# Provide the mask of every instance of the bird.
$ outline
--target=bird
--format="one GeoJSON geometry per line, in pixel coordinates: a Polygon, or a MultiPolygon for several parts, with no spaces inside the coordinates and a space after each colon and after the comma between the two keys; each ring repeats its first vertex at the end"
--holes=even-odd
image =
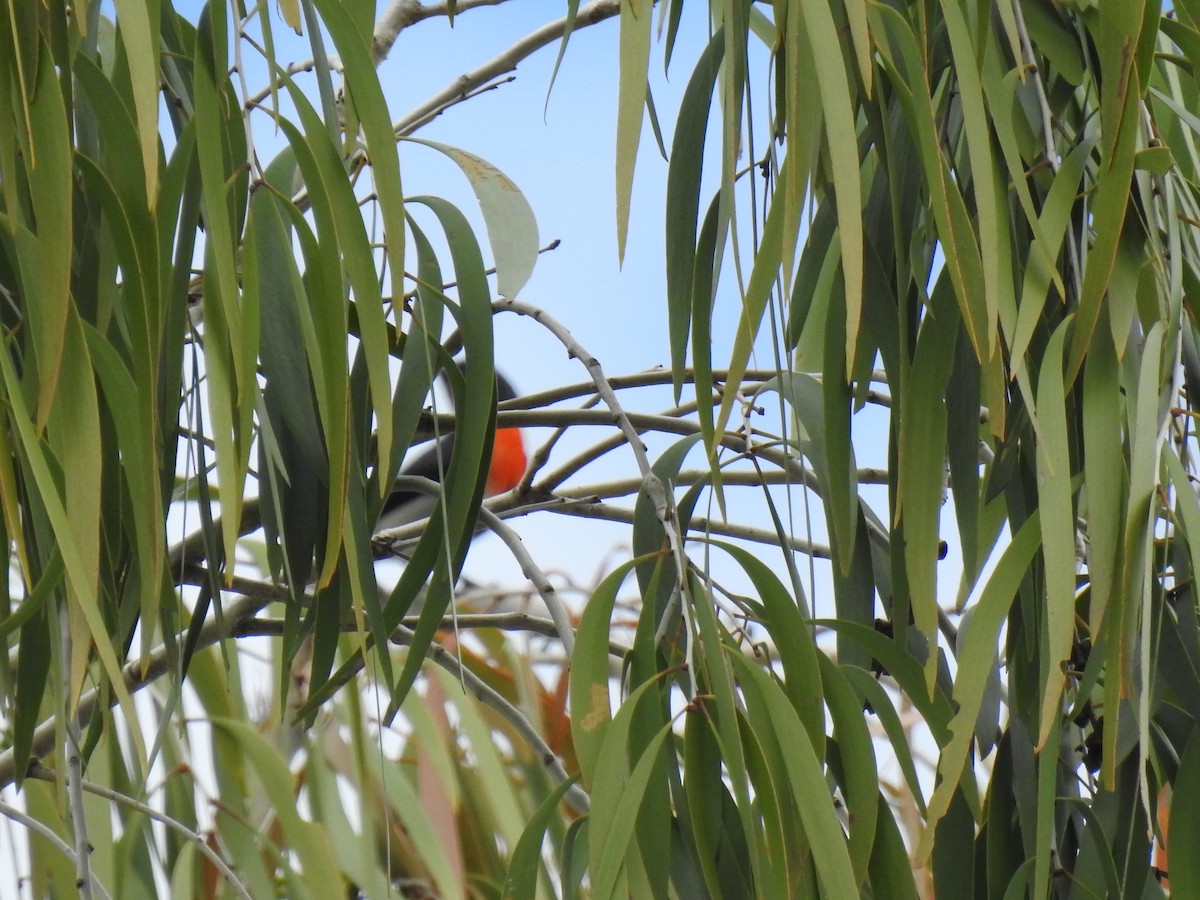
{"type": "MultiPolygon", "coordinates": [[[[512,489],[519,483],[525,472],[527,460],[522,433],[518,427],[496,428],[485,489],[485,497],[491,497],[512,489]]],[[[385,503],[375,527],[376,533],[415,522],[430,515],[436,503],[436,497],[419,491],[398,488],[391,493],[385,503]]],[[[400,476],[423,477],[438,483],[449,467],[455,436],[451,433],[434,442],[409,463],[402,465],[400,476]]],[[[498,402],[515,399],[516,393],[512,385],[504,376],[497,372],[495,376],[498,402]]]]}

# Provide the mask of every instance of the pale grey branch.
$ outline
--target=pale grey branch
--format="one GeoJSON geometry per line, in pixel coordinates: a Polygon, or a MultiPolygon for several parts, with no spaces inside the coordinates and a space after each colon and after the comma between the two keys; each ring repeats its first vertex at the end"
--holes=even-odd
{"type": "MultiPolygon", "coordinates": [[[[562,37],[567,28],[568,18],[563,17],[536,30],[481,66],[458,77],[454,82],[395,122],[393,127],[397,135],[402,136],[410,134],[434,118],[464,95],[513,70],[523,60],[539,49],[562,37]]],[[[574,25],[576,30],[610,18],[620,12],[620,0],[597,0],[579,9],[574,25]]]]}
{"type": "MultiPolygon", "coordinates": [[[[10,804],[0,801],[0,814],[27,828],[43,838],[52,846],[74,863],[76,863],[76,854],[68,844],[46,825],[10,804]]],[[[93,888],[104,898],[111,897],[96,879],[94,873],[90,873],[87,885],[89,889],[93,888]]]]}
{"type": "MultiPolygon", "coordinates": [[[[237,876],[202,836],[174,818],[129,796],[87,780],[81,780],[82,790],[126,807],[161,823],[194,845],[221,873],[239,896],[251,900],[251,895],[237,876]]],[[[28,776],[52,783],[57,782],[58,776],[53,770],[39,763],[30,766],[28,776]]]]}

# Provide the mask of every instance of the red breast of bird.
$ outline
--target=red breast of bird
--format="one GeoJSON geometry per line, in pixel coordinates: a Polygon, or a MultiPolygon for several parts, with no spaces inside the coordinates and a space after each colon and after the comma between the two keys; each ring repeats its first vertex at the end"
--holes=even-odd
{"type": "MultiPolygon", "coordinates": [[[[498,428],[495,433],[493,447],[485,489],[485,496],[493,496],[510,490],[518,484],[525,471],[527,462],[522,434],[519,428],[498,428]]],[[[391,494],[385,504],[375,528],[376,532],[403,526],[427,517],[432,513],[437,498],[432,495],[414,491],[398,490],[391,494]]],[[[438,483],[449,468],[455,436],[450,433],[425,449],[401,468],[401,475],[424,477],[438,483]]],[[[512,400],[516,395],[510,383],[503,376],[496,374],[498,401],[512,400]]]]}

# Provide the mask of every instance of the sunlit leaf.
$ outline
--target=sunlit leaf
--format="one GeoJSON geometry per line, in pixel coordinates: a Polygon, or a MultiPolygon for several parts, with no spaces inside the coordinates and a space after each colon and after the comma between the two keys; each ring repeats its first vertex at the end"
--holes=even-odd
{"type": "Polygon", "coordinates": [[[455,162],[467,178],[480,204],[495,260],[497,276],[497,293],[505,299],[516,299],[532,272],[537,259],[538,249],[538,231],[532,208],[515,183],[502,172],[482,158],[459,148],[432,141],[410,138],[445,154],[455,162]]]}
{"type": "Polygon", "coordinates": [[[1071,321],[1068,317],[1056,330],[1045,351],[1037,389],[1038,412],[1042,427],[1042,439],[1037,446],[1038,502],[1042,535],[1043,561],[1046,568],[1046,631],[1048,641],[1038,747],[1042,749],[1057,724],[1065,676],[1062,667],[1070,652],[1075,621],[1075,522],[1066,415],[1066,386],[1060,378],[1065,340],[1071,321]]]}
{"type": "Polygon", "coordinates": [[[619,96],[616,132],[616,216],[618,258],[623,260],[626,247],[635,162],[638,154],[647,88],[646,73],[650,46],[653,4],[648,0],[625,0],[621,3],[619,96]]]}

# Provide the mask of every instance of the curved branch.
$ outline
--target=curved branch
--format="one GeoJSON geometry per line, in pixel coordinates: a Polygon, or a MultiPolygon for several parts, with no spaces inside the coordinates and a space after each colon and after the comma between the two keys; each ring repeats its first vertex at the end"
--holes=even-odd
{"type": "MultiPolygon", "coordinates": [[[[252,900],[248,890],[229,866],[201,835],[170,816],[119,792],[83,779],[81,783],[82,790],[124,806],[161,823],[195,846],[221,873],[239,896],[252,900]]],[[[57,783],[58,777],[54,770],[35,762],[29,769],[27,776],[52,783],[57,783]]]]}
{"type": "MultiPolygon", "coordinates": [[[[395,122],[393,128],[398,137],[410,134],[434,118],[464,95],[482,86],[493,79],[514,70],[520,62],[542,47],[562,37],[571,21],[565,16],[559,20],[546,24],[514,44],[491,60],[471,71],[460,76],[454,82],[395,122]]],[[[597,0],[578,10],[573,26],[575,30],[603,21],[619,13],[621,0],[597,0]]]]}
{"type": "MultiPolygon", "coordinates": [[[[523,613],[504,612],[500,613],[459,613],[453,619],[448,615],[442,618],[440,630],[448,630],[456,624],[459,630],[490,629],[514,632],[522,632],[549,638],[559,637],[558,626],[550,619],[523,613]]],[[[236,636],[242,637],[255,636],[278,637],[283,635],[285,624],[283,620],[255,617],[241,623],[236,629],[236,636]]],[[[610,640],[609,654],[618,658],[625,656],[631,648],[610,640]]],[[[419,616],[406,616],[401,624],[409,628],[415,628],[419,622],[419,616]]],[[[346,631],[355,630],[354,624],[348,622],[343,626],[346,631]]]]}
{"type": "MultiPolygon", "coordinates": [[[[386,59],[399,34],[406,28],[428,18],[449,16],[448,4],[444,2],[428,6],[417,0],[392,0],[376,21],[372,41],[372,53],[376,66],[386,59]]],[[[475,8],[499,5],[508,0],[460,0],[456,5],[456,15],[475,8]]]]}
{"type": "MultiPolygon", "coordinates": [[[[0,800],[0,814],[24,826],[46,840],[52,846],[70,860],[72,864],[76,864],[76,852],[48,826],[17,808],[0,800]]],[[[95,890],[107,900],[110,896],[97,879],[95,873],[89,872],[87,887],[95,890]]]]}
{"type": "MultiPolygon", "coordinates": [[[[702,540],[702,535],[717,535],[775,546],[779,546],[779,536],[775,531],[733,524],[701,517],[692,517],[686,541],[702,540]]],[[[626,524],[633,524],[635,510],[603,503],[573,500],[564,502],[555,508],[559,513],[576,517],[598,519],[626,524]]],[[[828,546],[798,538],[789,538],[788,548],[823,560],[831,558],[831,551],[828,546]]],[[[514,510],[513,515],[521,515],[523,510],[514,510]]]]}
{"type": "MultiPolygon", "coordinates": [[[[640,479],[630,477],[606,482],[601,484],[561,488],[554,495],[569,499],[588,499],[596,497],[608,499],[635,493],[640,489],[640,479]]],[[[780,470],[760,471],[742,470],[731,471],[727,470],[721,476],[723,485],[757,487],[765,484],[778,485],[795,485],[795,479],[790,473],[780,470]]],[[[684,469],[671,482],[678,487],[692,486],[707,480],[711,474],[708,469],[684,469]]],[[[859,484],[888,484],[888,475],[885,470],[867,467],[857,469],[857,480],[859,484]]]]}
{"type": "Polygon", "coordinates": [[[503,541],[520,566],[523,573],[534,585],[547,608],[558,631],[558,636],[568,657],[573,654],[574,642],[574,633],[571,621],[558,597],[555,589],[541,569],[532,558],[519,535],[505,524],[495,513],[485,507],[480,509],[481,521],[503,541]]]}
{"type": "MultiPolygon", "coordinates": [[[[596,397],[595,385],[591,381],[576,383],[534,393],[523,395],[501,404],[500,409],[534,409],[565,400],[587,396],[596,397]]],[[[661,366],[640,372],[609,376],[608,381],[611,387],[617,390],[674,384],[672,371],[661,366]]],[[[742,382],[743,386],[754,386],[777,376],[777,371],[765,369],[749,369],[742,382]]],[[[724,383],[728,375],[728,369],[715,369],[712,374],[714,382],[724,383]]],[[[693,369],[685,369],[681,376],[684,384],[694,384],[695,374],[693,369]]],[[[495,306],[502,309],[507,307],[502,301],[495,306]]]]}

